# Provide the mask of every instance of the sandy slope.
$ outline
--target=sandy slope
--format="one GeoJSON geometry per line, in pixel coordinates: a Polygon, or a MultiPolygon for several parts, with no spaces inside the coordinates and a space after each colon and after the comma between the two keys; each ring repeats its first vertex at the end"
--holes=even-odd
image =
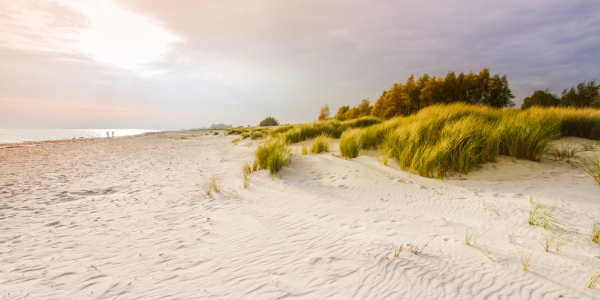
{"type": "Polygon", "coordinates": [[[242,188],[241,163],[252,158],[256,145],[231,144],[232,137],[205,136],[195,132],[170,132],[131,137],[28,144],[17,148],[0,147],[0,296],[4,299],[81,298],[154,299],[166,298],[197,299],[353,298],[358,299],[553,299],[561,297],[580,299],[600,298],[600,287],[589,290],[585,284],[600,257],[600,247],[587,239],[594,218],[600,216],[600,187],[570,163],[545,160],[539,163],[503,158],[468,175],[443,181],[413,176],[394,167],[393,160],[385,167],[370,155],[347,161],[328,154],[297,156],[273,181],[264,170],[252,174],[249,188],[242,188]],[[528,224],[531,195],[534,202],[555,207],[554,215],[568,231],[560,233],[564,245],[559,253],[554,249],[558,234],[528,224]],[[466,227],[478,228],[482,235],[471,247],[464,244],[466,227]],[[529,273],[521,270],[521,250],[535,250],[529,273]],[[213,176],[223,191],[207,196],[202,190],[213,176]],[[410,253],[408,243],[420,247],[430,242],[421,255],[410,253]],[[541,244],[547,236],[552,242],[552,250],[546,254],[541,244]],[[405,250],[394,258],[394,249],[402,244],[405,250]],[[512,244],[508,237],[515,227],[512,244]]]}

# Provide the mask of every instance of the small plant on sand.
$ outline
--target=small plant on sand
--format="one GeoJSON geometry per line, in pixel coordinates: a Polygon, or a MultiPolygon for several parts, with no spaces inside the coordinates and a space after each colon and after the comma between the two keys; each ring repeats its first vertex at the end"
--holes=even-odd
{"type": "Polygon", "coordinates": [[[591,238],[591,240],[597,244],[600,244],[600,220],[595,219],[592,227],[591,238]]]}
{"type": "Polygon", "coordinates": [[[589,279],[587,283],[588,288],[592,289],[593,288],[600,282],[600,268],[596,268],[589,279]]]}
{"type": "Polygon", "coordinates": [[[564,244],[562,241],[562,237],[560,235],[557,240],[555,249],[557,252],[560,251],[560,250],[564,244]]]}
{"type": "Polygon", "coordinates": [[[389,155],[388,151],[382,149],[378,149],[377,152],[377,159],[382,165],[387,166],[388,164],[389,159],[389,155]]]}
{"type": "Polygon", "coordinates": [[[533,260],[533,256],[532,256],[535,250],[530,251],[532,252],[526,253],[524,249],[522,249],[522,265],[523,271],[527,272],[529,269],[533,260]]]}
{"type": "Polygon", "coordinates": [[[404,245],[400,245],[402,246],[397,247],[394,252],[394,257],[398,257],[399,255],[403,250],[404,245]]]}
{"type": "Polygon", "coordinates": [[[514,239],[514,236],[516,232],[516,230],[518,227],[518,223],[515,223],[511,232],[509,235],[509,243],[512,243],[514,239]]]}
{"type": "Polygon", "coordinates": [[[541,244],[543,245],[541,246],[543,246],[545,251],[548,252],[549,252],[550,246],[550,240],[549,238],[545,238],[545,242],[541,244]]]}
{"type": "Polygon", "coordinates": [[[431,240],[425,244],[420,248],[413,242],[412,241],[408,244],[410,252],[411,252],[414,254],[418,255],[422,253],[428,245],[433,239],[431,240]]]}
{"type": "Polygon", "coordinates": [[[316,137],[310,149],[310,153],[317,154],[323,152],[328,152],[331,139],[333,139],[329,136],[324,134],[316,137]]]}
{"type": "Polygon", "coordinates": [[[243,182],[244,188],[248,187],[249,183],[249,174],[252,173],[252,167],[251,167],[249,162],[246,161],[243,166],[243,182]]]}
{"type": "Polygon", "coordinates": [[[213,135],[219,135],[219,132],[214,132],[213,135]]]}
{"type": "Polygon", "coordinates": [[[554,231],[558,230],[562,230],[561,226],[557,219],[552,216],[554,209],[549,207],[543,208],[542,204],[536,204],[530,211],[530,215],[528,223],[531,225],[541,227],[544,229],[554,231]]]}
{"type": "Polygon", "coordinates": [[[586,157],[582,158],[580,163],[580,167],[586,172],[600,185],[600,152],[595,155],[596,156],[590,157],[586,157]]]}
{"type": "Polygon", "coordinates": [[[582,150],[585,151],[592,151],[596,149],[596,145],[597,144],[589,142],[591,143],[582,143],[581,146],[582,150]]]}
{"type": "Polygon", "coordinates": [[[210,183],[206,188],[205,186],[204,190],[207,196],[210,196],[213,191],[217,193],[220,192],[220,187],[218,186],[214,177],[213,176],[210,183]]]}
{"type": "Polygon", "coordinates": [[[567,145],[562,144],[558,147],[553,148],[548,151],[548,155],[552,158],[556,160],[563,161],[569,161],[573,158],[576,158],[577,156],[578,149],[567,146],[567,145]]]}
{"type": "Polygon", "coordinates": [[[183,136],[179,139],[189,139],[187,138],[189,137],[183,136]]]}
{"type": "Polygon", "coordinates": [[[467,245],[476,244],[477,240],[484,234],[480,231],[480,228],[477,228],[470,230],[469,226],[466,230],[465,237],[465,244],[467,245]]]}
{"type": "Polygon", "coordinates": [[[308,148],[306,144],[304,143],[302,143],[302,147],[301,152],[302,155],[307,155],[308,153],[308,148]]]}

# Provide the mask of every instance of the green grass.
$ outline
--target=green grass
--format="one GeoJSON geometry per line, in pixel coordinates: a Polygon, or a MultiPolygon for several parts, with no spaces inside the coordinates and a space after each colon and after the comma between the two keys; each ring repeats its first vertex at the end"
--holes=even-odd
{"type": "MultiPolygon", "coordinates": [[[[373,149],[385,154],[385,159],[395,159],[402,169],[428,177],[443,178],[453,174],[465,174],[477,168],[483,163],[495,161],[498,155],[506,155],[521,159],[536,161],[547,155],[560,159],[570,159],[576,153],[571,149],[551,149],[549,142],[563,136],[572,136],[596,139],[600,139],[600,109],[542,108],[536,107],[525,110],[497,109],[483,106],[475,106],[456,103],[448,105],[435,105],[427,107],[415,114],[405,117],[397,117],[383,122],[378,118],[367,117],[346,121],[330,120],[298,125],[289,125],[268,129],[247,128],[230,130],[229,134],[241,134],[242,138],[263,136],[270,140],[278,140],[280,145],[288,145],[325,135],[334,138],[340,138],[339,148],[342,156],[349,159],[357,157],[361,150],[373,149]]],[[[593,159],[582,163],[582,167],[600,184],[600,154],[593,159]]],[[[278,170],[286,160],[287,155],[285,151],[271,160],[273,170],[278,170]]],[[[263,163],[260,168],[267,168],[267,158],[257,152],[257,160],[263,163]]],[[[323,151],[313,144],[315,151],[323,151]]]]}
{"type": "Polygon", "coordinates": [[[568,145],[560,144],[560,145],[550,149],[548,152],[548,156],[556,160],[563,161],[569,161],[573,158],[575,158],[578,156],[577,154],[579,150],[577,148],[569,147],[568,145]]]}
{"type": "Polygon", "coordinates": [[[356,129],[352,130],[345,131],[342,135],[340,139],[340,143],[339,145],[342,156],[349,159],[354,158],[358,156],[362,145],[361,143],[360,136],[361,131],[356,129]]]}
{"type": "Polygon", "coordinates": [[[531,210],[530,209],[530,214],[528,222],[530,225],[540,227],[546,230],[549,230],[554,232],[558,232],[563,231],[561,223],[553,216],[554,208],[545,207],[540,204],[535,204],[531,210]]]}
{"type": "Polygon", "coordinates": [[[527,112],[507,114],[502,120],[499,125],[498,131],[500,142],[500,154],[512,156],[517,158],[535,161],[539,161],[541,157],[547,153],[549,142],[560,137],[559,124],[557,121],[551,120],[536,119],[533,114],[527,114],[527,112]]]}
{"type": "Polygon", "coordinates": [[[289,160],[290,151],[287,145],[283,140],[279,139],[272,138],[264,141],[258,148],[256,152],[256,160],[258,164],[258,168],[263,169],[268,169],[270,174],[273,175],[278,172],[281,168],[287,164],[289,160]]]}
{"type": "Polygon", "coordinates": [[[543,244],[542,242],[543,249],[544,247],[545,252],[549,252],[550,247],[551,243],[551,242],[549,238],[545,238],[545,242],[543,244]]]}
{"type": "Polygon", "coordinates": [[[600,152],[591,157],[582,157],[580,162],[579,164],[582,169],[587,173],[600,185],[600,152]]]}
{"type": "Polygon", "coordinates": [[[314,154],[318,154],[322,152],[329,152],[330,144],[332,138],[326,134],[322,134],[322,135],[317,136],[314,141],[310,148],[310,152],[314,154]]]}
{"type": "MultiPolygon", "coordinates": [[[[340,138],[340,153],[347,158],[354,158],[364,149],[381,149],[392,158],[397,160],[401,168],[423,176],[441,178],[457,173],[466,173],[486,162],[494,162],[498,155],[506,155],[521,159],[537,161],[550,152],[549,142],[563,136],[600,137],[586,126],[593,124],[600,124],[600,112],[592,110],[558,109],[535,108],[523,111],[473,106],[462,104],[429,106],[413,116],[399,117],[365,128],[345,131],[340,138]]],[[[568,159],[575,153],[569,149],[556,154],[561,158],[568,159]]]]}

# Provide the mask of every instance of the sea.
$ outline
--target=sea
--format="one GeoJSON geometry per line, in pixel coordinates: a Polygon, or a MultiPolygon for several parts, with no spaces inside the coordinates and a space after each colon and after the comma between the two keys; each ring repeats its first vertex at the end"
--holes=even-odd
{"type": "Polygon", "coordinates": [[[9,143],[16,143],[32,141],[59,140],[63,140],[85,138],[90,138],[107,137],[107,133],[108,131],[112,137],[112,133],[114,130],[114,136],[117,137],[128,136],[142,134],[148,132],[156,132],[162,130],[136,129],[0,129],[0,144],[9,143]]]}

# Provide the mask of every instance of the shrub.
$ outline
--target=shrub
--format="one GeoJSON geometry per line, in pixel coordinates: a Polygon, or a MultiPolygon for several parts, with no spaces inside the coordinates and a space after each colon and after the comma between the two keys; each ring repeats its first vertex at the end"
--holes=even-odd
{"type": "Polygon", "coordinates": [[[271,117],[267,117],[259,123],[259,126],[275,126],[279,125],[279,123],[276,118],[271,117]]]}
{"type": "Polygon", "coordinates": [[[325,134],[323,134],[316,137],[310,149],[310,153],[317,154],[323,152],[329,152],[329,148],[331,139],[331,137],[325,134]]]}

